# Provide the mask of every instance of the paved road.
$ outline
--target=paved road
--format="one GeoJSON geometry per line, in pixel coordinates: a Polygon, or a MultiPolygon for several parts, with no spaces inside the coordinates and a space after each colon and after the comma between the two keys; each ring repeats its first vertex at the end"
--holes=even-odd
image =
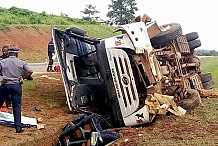
{"type": "MultiPolygon", "coordinates": [[[[45,73],[47,68],[47,64],[45,63],[28,63],[31,68],[32,69],[34,73],[45,73]]],[[[58,62],[55,62],[53,66],[58,64],[58,62]]]]}

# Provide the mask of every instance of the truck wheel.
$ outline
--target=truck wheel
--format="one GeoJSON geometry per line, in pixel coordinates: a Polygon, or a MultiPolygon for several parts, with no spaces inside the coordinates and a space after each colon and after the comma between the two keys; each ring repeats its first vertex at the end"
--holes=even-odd
{"type": "Polygon", "coordinates": [[[201,42],[198,38],[197,40],[193,40],[189,42],[188,42],[190,50],[194,50],[196,48],[201,46],[201,42]]]}
{"type": "Polygon", "coordinates": [[[209,90],[207,89],[212,89],[213,88],[215,83],[213,82],[215,81],[210,80],[212,81],[210,81],[203,83],[203,85],[204,89],[209,90]]]}
{"type": "Polygon", "coordinates": [[[187,92],[186,98],[185,98],[178,103],[179,107],[180,106],[189,112],[194,109],[200,105],[201,105],[201,98],[197,90],[192,89],[188,89],[187,92]]]}
{"type": "Polygon", "coordinates": [[[212,80],[212,74],[211,73],[207,73],[205,74],[201,74],[200,76],[202,83],[208,82],[212,80]]]}
{"type": "Polygon", "coordinates": [[[200,37],[199,36],[197,32],[190,32],[192,33],[185,34],[186,38],[188,42],[196,39],[200,37]]]}
{"type": "Polygon", "coordinates": [[[165,45],[173,40],[174,40],[179,36],[182,34],[182,29],[180,24],[176,23],[170,23],[172,24],[168,24],[160,26],[160,28],[168,28],[170,29],[165,29],[167,30],[161,32],[156,36],[152,38],[151,39],[151,43],[154,47],[155,46],[165,45]]]}
{"type": "Polygon", "coordinates": [[[68,28],[67,27],[66,32],[77,34],[83,36],[85,36],[86,32],[86,30],[76,27],[70,27],[72,28],[68,28]]]}

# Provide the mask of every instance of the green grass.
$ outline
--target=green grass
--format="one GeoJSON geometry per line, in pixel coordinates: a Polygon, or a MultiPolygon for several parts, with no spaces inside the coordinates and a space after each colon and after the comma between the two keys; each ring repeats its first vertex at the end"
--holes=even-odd
{"type": "Polygon", "coordinates": [[[201,60],[201,69],[202,73],[211,73],[212,75],[212,79],[215,83],[215,88],[218,88],[218,57],[216,56],[212,57],[203,58],[199,59],[201,60]]]}
{"type": "Polygon", "coordinates": [[[38,83],[36,80],[25,80],[23,86],[22,84],[22,89],[25,90],[31,89],[36,87],[38,83]]]}
{"type": "Polygon", "coordinates": [[[31,81],[25,81],[23,85],[22,84],[23,90],[23,99],[27,100],[31,100],[38,99],[41,101],[42,101],[47,104],[48,107],[53,108],[57,108],[62,107],[66,105],[66,101],[65,92],[63,85],[63,82],[61,78],[61,74],[48,74],[48,78],[44,78],[40,77],[42,75],[33,75],[34,79],[31,81]],[[59,79],[60,80],[55,80],[55,79],[59,79]]]}
{"type": "Polygon", "coordinates": [[[29,63],[40,62],[42,63],[45,62],[46,59],[48,59],[47,52],[43,50],[46,50],[42,48],[36,49],[34,50],[30,48],[31,49],[26,49],[24,53],[24,50],[22,53],[22,50],[19,54],[19,58],[23,59],[24,60],[29,63]]]}
{"type": "Polygon", "coordinates": [[[0,23],[0,30],[2,30],[6,31],[10,29],[8,25],[6,24],[4,24],[0,23]]]}
{"type": "Polygon", "coordinates": [[[202,106],[201,106],[193,111],[190,115],[188,114],[187,113],[186,119],[190,121],[193,121],[193,117],[196,120],[202,121],[201,122],[206,124],[207,122],[211,123],[209,122],[218,122],[218,114],[216,106],[217,108],[218,106],[218,100],[217,98],[213,98],[205,99],[206,98],[202,99],[202,106]]]}
{"type": "MultiPolygon", "coordinates": [[[[0,23],[8,25],[49,25],[53,26],[58,25],[64,25],[83,24],[100,24],[97,22],[92,20],[88,20],[75,18],[71,18],[67,16],[62,15],[58,16],[59,15],[46,14],[46,12],[39,13],[25,9],[13,7],[9,8],[10,9],[2,8],[0,6],[0,23]]],[[[6,27],[0,27],[2,30],[6,29],[6,27]]]]}
{"type": "Polygon", "coordinates": [[[74,27],[76,27],[86,30],[86,34],[91,37],[98,38],[106,38],[117,35],[120,33],[118,32],[114,32],[115,28],[111,26],[106,25],[94,24],[74,24],[70,25],[56,25],[52,27],[57,28],[63,30],[67,28],[74,27]]]}
{"type": "Polygon", "coordinates": [[[18,29],[22,29],[23,30],[29,27],[28,25],[16,25],[15,27],[18,29]]]}
{"type": "Polygon", "coordinates": [[[77,26],[86,30],[87,30],[87,35],[97,38],[106,38],[117,35],[118,34],[120,34],[116,32],[115,34],[114,31],[115,30],[114,27],[109,26],[105,25],[77,25],[77,26]]]}

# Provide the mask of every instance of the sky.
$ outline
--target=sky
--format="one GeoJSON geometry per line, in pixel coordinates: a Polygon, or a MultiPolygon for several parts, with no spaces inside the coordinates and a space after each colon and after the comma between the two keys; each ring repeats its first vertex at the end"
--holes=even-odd
{"type": "MultiPolygon", "coordinates": [[[[156,21],[158,25],[166,24],[171,23],[180,23],[184,34],[192,32],[198,32],[202,45],[199,49],[216,50],[218,51],[218,45],[216,44],[216,40],[218,43],[218,29],[217,31],[218,23],[218,1],[216,0],[162,0],[136,0],[137,6],[139,10],[136,12],[136,16],[141,15],[145,13],[151,17],[152,21],[156,21]]],[[[44,11],[48,14],[52,14],[59,15],[63,13],[73,18],[80,18],[84,15],[80,11],[84,10],[86,5],[91,4],[97,8],[95,9],[100,12],[99,17],[107,21],[106,13],[108,12],[108,5],[111,4],[111,0],[0,0],[0,7],[7,8],[14,6],[19,8],[23,8],[31,10],[36,12],[40,12],[44,11]]]]}

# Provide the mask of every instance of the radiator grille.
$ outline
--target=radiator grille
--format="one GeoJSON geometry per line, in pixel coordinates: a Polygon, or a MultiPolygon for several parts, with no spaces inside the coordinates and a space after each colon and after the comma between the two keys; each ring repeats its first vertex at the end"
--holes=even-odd
{"type": "Polygon", "coordinates": [[[135,82],[131,68],[130,62],[128,56],[125,51],[124,51],[120,49],[109,49],[108,52],[109,57],[110,55],[109,63],[112,73],[113,71],[112,75],[114,75],[113,80],[114,83],[118,89],[116,89],[118,99],[120,107],[121,107],[121,112],[123,116],[124,117],[125,117],[131,114],[137,109],[139,104],[138,95],[135,84],[135,82]]]}

